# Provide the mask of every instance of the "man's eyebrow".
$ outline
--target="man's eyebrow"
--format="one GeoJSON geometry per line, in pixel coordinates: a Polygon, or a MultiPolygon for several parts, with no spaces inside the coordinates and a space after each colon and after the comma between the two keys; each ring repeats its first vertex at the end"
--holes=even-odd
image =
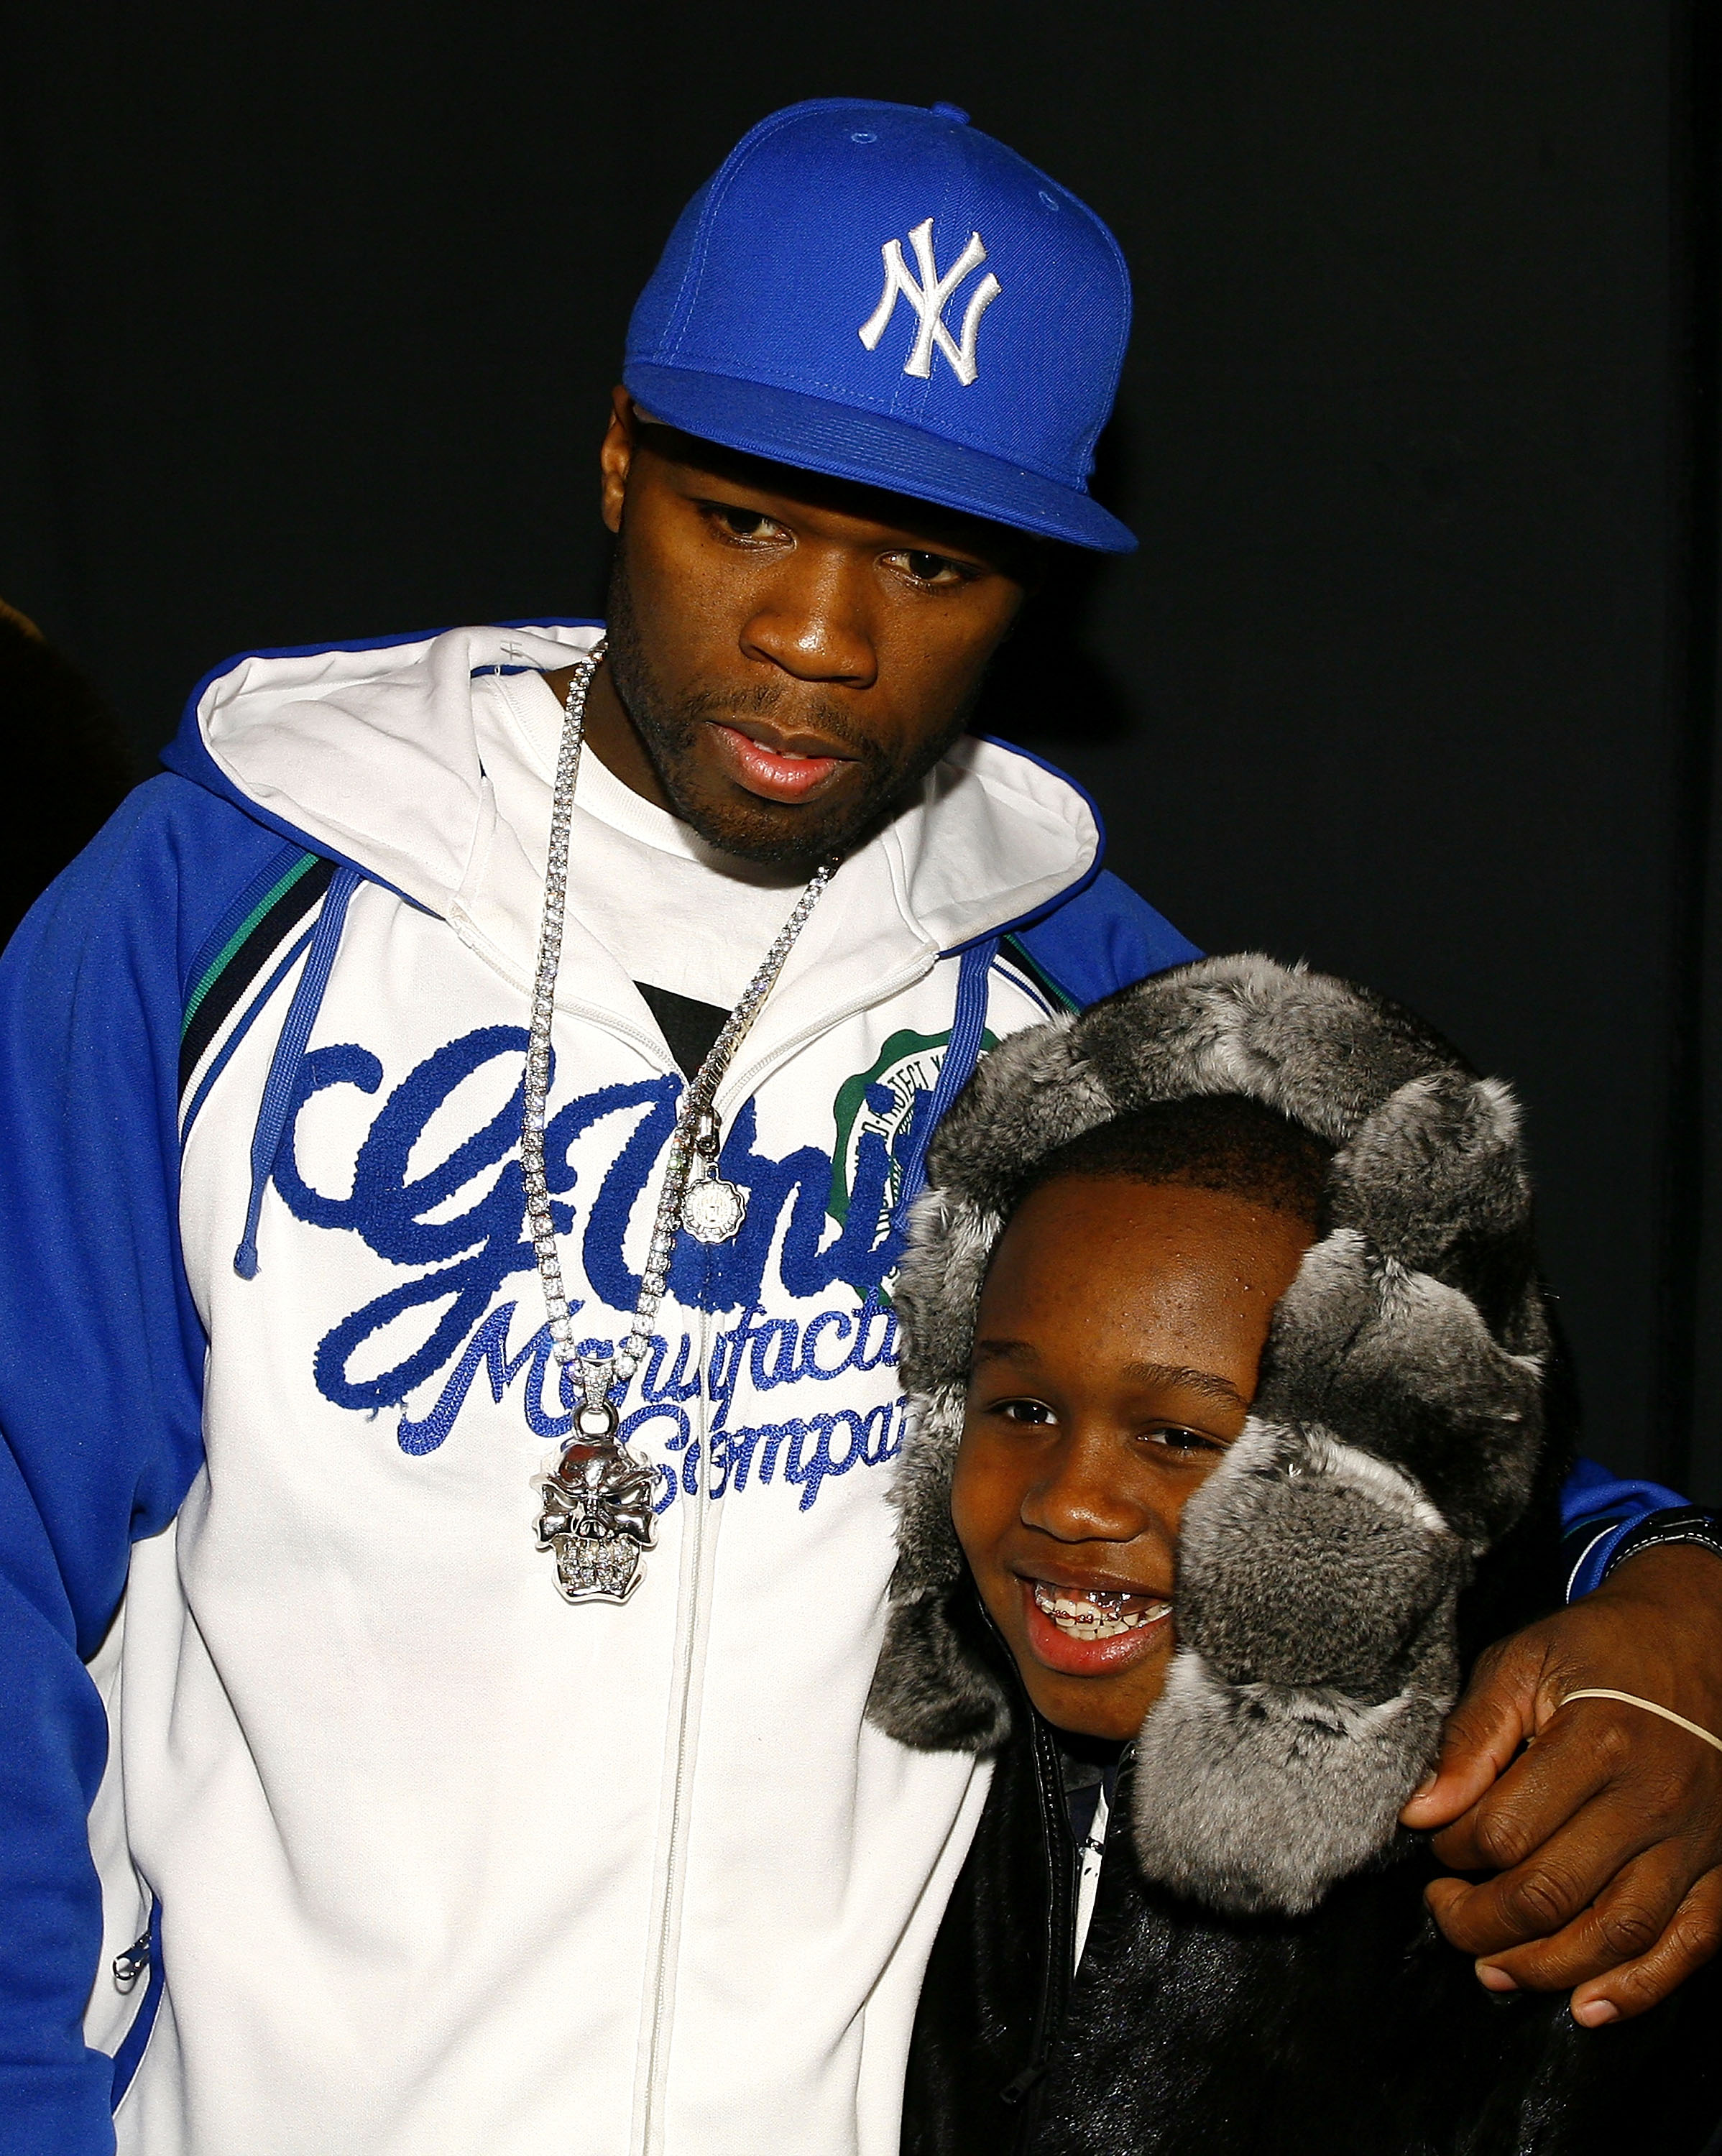
{"type": "Polygon", "coordinates": [[[918,503],[882,489],[802,470],[688,436],[660,421],[641,419],[638,429],[648,448],[696,482],[708,481],[717,491],[699,497],[714,502],[727,490],[765,495],[789,507],[835,508],[854,516],[873,511],[871,518],[887,536],[886,543],[902,551],[928,552],[1026,580],[1041,560],[1042,542],[980,517],[940,517],[931,505],[918,503]],[[891,512],[907,507],[912,513],[907,523],[891,512]]]}

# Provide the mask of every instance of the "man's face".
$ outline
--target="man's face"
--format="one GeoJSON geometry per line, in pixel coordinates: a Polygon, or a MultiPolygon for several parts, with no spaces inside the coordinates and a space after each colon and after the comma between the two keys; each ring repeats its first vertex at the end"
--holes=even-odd
{"type": "Polygon", "coordinates": [[[588,735],[602,759],[637,790],[669,807],[711,843],[743,858],[803,869],[852,844],[907,793],[962,731],[990,658],[1020,606],[1036,547],[995,525],[723,450],[640,418],[620,390],[602,455],[604,518],[618,537],[608,619],[609,656],[589,699],[588,735]]]}
{"type": "Polygon", "coordinates": [[[1176,1539],[1184,1505],[1243,1430],[1272,1312],[1313,1237],[1291,1216],[1217,1193],[1110,1178],[1067,1177],[1043,1185],[1027,1198],[999,1241],[980,1297],[965,1419],[952,1487],[953,1522],[981,1596],[1013,1654],[1036,1708],[1057,1727],[1112,1739],[1133,1737],[1161,1691],[1175,1643],[1176,1539]]]}

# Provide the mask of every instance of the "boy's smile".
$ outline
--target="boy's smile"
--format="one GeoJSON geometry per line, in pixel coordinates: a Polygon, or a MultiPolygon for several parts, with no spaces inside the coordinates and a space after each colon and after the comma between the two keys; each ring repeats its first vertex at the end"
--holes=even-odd
{"type": "MultiPolygon", "coordinates": [[[[1041,1578],[1024,1580],[1025,1632],[1034,1656],[1048,1668],[1077,1676],[1098,1675],[1128,1666],[1149,1649],[1157,1630],[1172,1615],[1172,1599],[1129,1589],[1108,1589],[1093,1582],[1081,1584],[1041,1578]]],[[[1042,1564],[1041,1573],[1057,1568],[1042,1564]]]]}
{"type": "Polygon", "coordinates": [[[980,1301],[965,1424],[952,1486],[953,1519],[984,1601],[1010,1646],[1036,1709],[1058,1727],[1103,1738],[1133,1737],[1160,1691],[1174,1643],[1175,1544],[1183,1505],[1244,1427],[1272,1313],[1313,1235],[1298,1218],[1219,1192],[1106,1176],[1067,1175],[1035,1188],[999,1240],[980,1301]]]}

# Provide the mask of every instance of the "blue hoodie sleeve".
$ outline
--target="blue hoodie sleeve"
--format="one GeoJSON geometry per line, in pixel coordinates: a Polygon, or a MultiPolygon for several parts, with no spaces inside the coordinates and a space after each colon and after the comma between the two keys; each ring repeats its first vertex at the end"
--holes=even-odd
{"type": "Polygon", "coordinates": [[[113,2061],[85,2046],[81,2025],[101,1945],[101,1913],[86,1820],[107,1757],[105,1715],[85,1668],[119,1609],[133,1540],[160,1532],[172,1519],[202,1460],[201,1393],[204,1342],[179,1254],[176,1065],[188,965],[235,889],[279,841],[186,782],[168,777],[141,787],[32,911],[0,960],[0,1687],[7,1713],[0,1774],[0,2138],[11,2156],[103,2156],[112,2148],[113,2061]]]}
{"type": "Polygon", "coordinates": [[[1133,982],[1202,957],[1201,952],[1119,878],[1103,870],[1075,894],[1028,927],[1015,932],[1012,940],[1028,954],[1040,974],[1070,1008],[1082,1009],[1133,982]]]}
{"type": "Polygon", "coordinates": [[[1654,1512],[1682,1507],[1689,1502],[1668,1488],[1647,1481],[1618,1478],[1597,1462],[1581,1457],[1562,1488],[1561,1502],[1564,1554],[1567,1568],[1566,1600],[1575,1601],[1601,1585],[1611,1556],[1631,1528],[1654,1512]]]}

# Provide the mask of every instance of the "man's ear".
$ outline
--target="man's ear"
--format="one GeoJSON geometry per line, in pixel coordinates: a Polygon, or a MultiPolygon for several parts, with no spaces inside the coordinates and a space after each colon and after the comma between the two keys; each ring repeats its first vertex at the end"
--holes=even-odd
{"type": "Polygon", "coordinates": [[[613,389],[611,414],[600,449],[600,509],[603,521],[613,535],[619,531],[628,480],[636,445],[640,417],[628,391],[619,383],[613,389]]]}

